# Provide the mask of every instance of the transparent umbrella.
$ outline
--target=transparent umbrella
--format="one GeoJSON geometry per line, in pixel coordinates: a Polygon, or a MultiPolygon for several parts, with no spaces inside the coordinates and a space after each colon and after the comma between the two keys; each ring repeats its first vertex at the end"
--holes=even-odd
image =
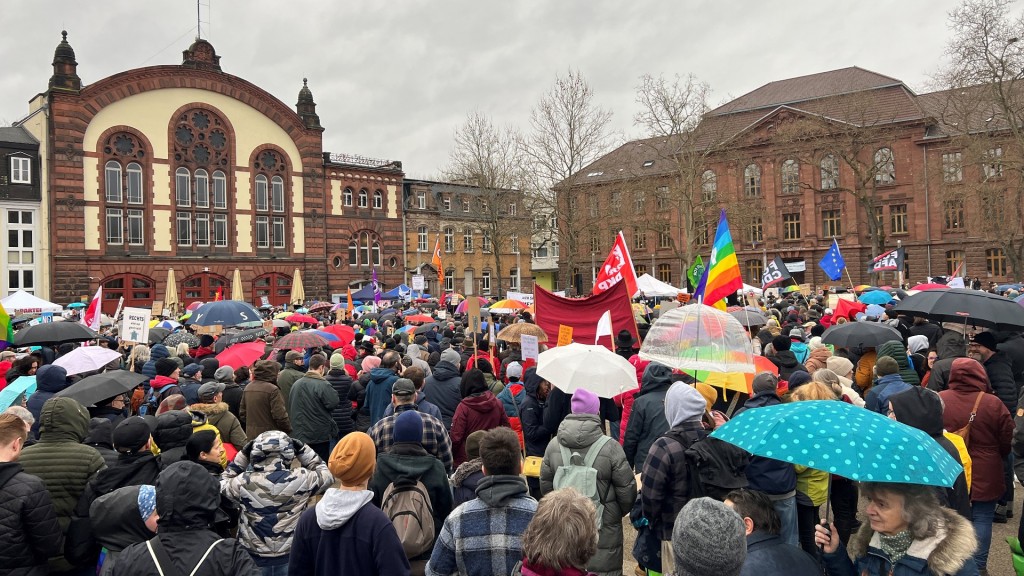
{"type": "Polygon", "coordinates": [[[729,313],[701,304],[692,304],[671,310],[658,318],[650,328],[639,353],[641,359],[655,361],[680,370],[728,373],[751,373],[756,372],[748,334],[740,322],[729,313]]]}

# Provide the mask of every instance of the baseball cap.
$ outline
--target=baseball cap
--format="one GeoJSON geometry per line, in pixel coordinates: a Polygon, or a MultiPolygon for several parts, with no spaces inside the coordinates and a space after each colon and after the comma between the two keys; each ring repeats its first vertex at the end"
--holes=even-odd
{"type": "Polygon", "coordinates": [[[392,394],[396,396],[408,396],[416,393],[416,388],[414,384],[410,379],[404,378],[399,378],[394,383],[392,389],[392,394]]]}
{"type": "Polygon", "coordinates": [[[510,378],[514,378],[521,379],[523,374],[522,365],[518,362],[512,361],[506,368],[506,376],[510,378]]]}
{"type": "Polygon", "coordinates": [[[152,432],[152,429],[146,419],[140,416],[134,416],[125,419],[116,426],[112,433],[112,441],[115,448],[118,452],[133,453],[138,451],[144,447],[149,440],[152,432]]]}
{"type": "Polygon", "coordinates": [[[191,363],[182,369],[181,375],[188,378],[195,376],[198,373],[202,371],[202,366],[197,363],[191,363]]]}
{"type": "Polygon", "coordinates": [[[225,388],[225,384],[221,382],[212,381],[203,384],[199,389],[198,394],[200,401],[211,401],[217,393],[222,392],[225,388]]]}

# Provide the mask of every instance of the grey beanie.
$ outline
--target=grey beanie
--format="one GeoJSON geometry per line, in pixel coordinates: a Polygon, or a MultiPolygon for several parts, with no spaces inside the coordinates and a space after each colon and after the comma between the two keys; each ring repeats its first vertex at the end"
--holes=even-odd
{"type": "Polygon", "coordinates": [[[451,348],[443,351],[440,355],[440,361],[445,361],[449,362],[453,364],[457,367],[461,364],[461,356],[458,352],[451,348]]]}
{"type": "Polygon", "coordinates": [[[745,525],[739,514],[721,502],[707,497],[691,499],[682,509],[675,520],[672,536],[672,547],[677,576],[703,576],[711,574],[718,576],[738,576],[745,562],[747,550],[745,525]]]}
{"type": "Polygon", "coordinates": [[[234,383],[234,370],[229,366],[221,366],[215,371],[214,375],[214,379],[220,382],[227,383],[234,383]]]}
{"type": "Polygon", "coordinates": [[[778,382],[778,378],[769,372],[763,372],[758,374],[754,377],[751,385],[752,391],[752,395],[755,396],[767,393],[774,394],[777,392],[778,382]]]}
{"type": "Polygon", "coordinates": [[[676,382],[667,390],[665,398],[665,416],[671,428],[686,421],[699,420],[703,415],[707,407],[707,400],[692,386],[683,382],[676,382]]]}

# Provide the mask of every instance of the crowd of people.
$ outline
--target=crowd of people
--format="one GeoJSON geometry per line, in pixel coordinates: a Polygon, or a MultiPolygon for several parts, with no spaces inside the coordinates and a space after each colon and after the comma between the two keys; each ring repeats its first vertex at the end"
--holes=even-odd
{"type": "MultiPolygon", "coordinates": [[[[89,406],[60,394],[89,373],[70,376],[55,360],[75,349],[73,344],[0,352],[0,388],[34,375],[37,387],[0,416],[0,574],[190,574],[335,575],[623,575],[626,556],[636,559],[636,574],[710,575],[986,574],[993,523],[1011,520],[1015,469],[1024,477],[1024,416],[1020,394],[1024,379],[1024,340],[1019,333],[981,331],[888,313],[878,318],[839,318],[820,301],[761,302],[769,322],[749,329],[751,348],[778,369],[755,375],[748,394],[727,392],[638,354],[642,342],[624,330],[614,337],[614,351],[634,366],[638,388],[607,399],[581,388],[570,394],[541,376],[516,342],[490,342],[458,316],[404,332],[400,316],[388,325],[349,319],[355,337],[323,348],[278,351],[273,345],[289,328],[265,335],[265,357],[245,366],[220,365],[216,338],[205,334],[188,343],[123,346],[109,333],[93,344],[123,351],[105,370],[130,370],[146,377],[145,384],[89,406]],[[950,489],[889,483],[859,483],[821,471],[751,454],[709,435],[735,415],[787,402],[844,401],[918,428],[938,442],[965,470],[950,489]],[[836,348],[820,340],[829,325],[854,321],[886,322],[902,336],[871,348],[836,348]],[[625,547],[627,530],[636,536],[632,548],[625,547]]],[[[526,312],[496,322],[533,322],[526,312]]]]}

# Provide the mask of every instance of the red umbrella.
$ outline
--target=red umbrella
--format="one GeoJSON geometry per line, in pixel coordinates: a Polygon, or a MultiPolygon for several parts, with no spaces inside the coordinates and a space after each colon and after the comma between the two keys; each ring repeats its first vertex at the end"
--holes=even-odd
{"type": "Polygon", "coordinates": [[[292,332],[274,342],[274,349],[297,349],[316,348],[330,345],[328,340],[312,331],[302,331],[298,332],[292,332]]]}
{"type": "Polygon", "coordinates": [[[204,302],[200,302],[196,301],[198,302],[194,302],[187,306],[186,310],[189,311],[194,311],[196,310],[204,304],[204,302]]]}
{"type": "Polygon", "coordinates": [[[351,344],[354,339],[355,332],[353,327],[345,324],[334,324],[322,328],[321,331],[330,333],[338,336],[343,345],[351,344]]]}
{"type": "Polygon", "coordinates": [[[834,317],[844,317],[850,320],[857,312],[863,312],[867,310],[867,306],[863,303],[840,299],[836,305],[834,311],[834,317]]]}
{"type": "Polygon", "coordinates": [[[433,322],[435,318],[422,314],[418,314],[405,317],[404,318],[405,321],[411,323],[426,323],[433,322]]]}
{"type": "Polygon", "coordinates": [[[308,309],[309,312],[312,313],[332,308],[334,304],[331,302],[327,302],[323,301],[311,305],[308,309]]]}
{"type": "Polygon", "coordinates": [[[266,353],[265,342],[247,342],[238,344],[232,345],[216,356],[221,366],[228,366],[235,368],[252,365],[255,361],[261,359],[266,353]]]}
{"type": "Polygon", "coordinates": [[[924,284],[919,284],[910,289],[920,291],[927,290],[948,290],[949,286],[941,284],[935,283],[922,283],[924,284]]]}
{"type": "Polygon", "coordinates": [[[319,320],[312,316],[304,314],[293,314],[285,317],[286,322],[295,323],[318,324],[319,320]]]}

